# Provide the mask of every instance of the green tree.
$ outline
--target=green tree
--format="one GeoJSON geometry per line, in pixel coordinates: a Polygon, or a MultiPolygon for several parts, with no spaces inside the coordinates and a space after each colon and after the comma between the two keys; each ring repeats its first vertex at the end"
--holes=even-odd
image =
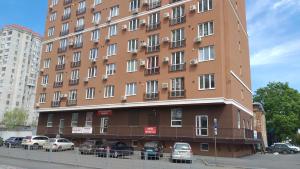
{"type": "Polygon", "coordinates": [[[275,82],[271,82],[265,87],[261,88],[257,90],[254,96],[254,101],[262,103],[264,107],[266,114],[267,126],[268,130],[272,130],[280,141],[284,141],[287,137],[289,138],[293,138],[298,128],[300,128],[300,93],[296,90],[289,87],[288,83],[275,82]]]}
{"type": "Polygon", "coordinates": [[[28,117],[28,113],[23,109],[16,108],[12,110],[4,113],[3,123],[7,128],[12,129],[16,127],[21,125],[25,125],[27,121],[28,117]]]}

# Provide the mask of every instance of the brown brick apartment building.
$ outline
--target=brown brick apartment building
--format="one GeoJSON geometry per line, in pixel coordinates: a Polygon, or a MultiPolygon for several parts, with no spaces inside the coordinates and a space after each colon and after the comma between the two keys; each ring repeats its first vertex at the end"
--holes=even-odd
{"type": "Polygon", "coordinates": [[[212,155],[214,151],[213,141],[214,135],[213,121],[217,118],[218,126],[217,145],[218,155],[235,157],[251,154],[253,145],[260,140],[254,137],[252,128],[253,120],[251,85],[248,40],[246,28],[245,5],[244,0],[111,0],[49,0],[49,8],[46,26],[46,35],[43,47],[41,70],[37,92],[37,109],[39,113],[38,133],[54,137],[58,134],[78,142],[82,141],[87,138],[94,138],[110,140],[123,140],[138,147],[148,140],[160,140],[167,148],[176,141],[183,141],[191,143],[194,154],[212,155]]]}

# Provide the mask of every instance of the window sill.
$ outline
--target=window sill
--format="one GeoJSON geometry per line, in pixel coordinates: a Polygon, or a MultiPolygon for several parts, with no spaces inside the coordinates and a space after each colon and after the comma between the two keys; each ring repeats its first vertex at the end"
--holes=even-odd
{"type": "Polygon", "coordinates": [[[216,90],[216,88],[210,88],[206,89],[198,89],[198,91],[205,91],[216,90]]]}

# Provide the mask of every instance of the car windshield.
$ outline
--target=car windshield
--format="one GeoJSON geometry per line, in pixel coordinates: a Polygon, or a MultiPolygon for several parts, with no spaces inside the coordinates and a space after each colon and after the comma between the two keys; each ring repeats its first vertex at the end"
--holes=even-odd
{"type": "Polygon", "coordinates": [[[176,144],[175,147],[176,150],[190,150],[190,146],[187,144],[176,144]]]}
{"type": "Polygon", "coordinates": [[[148,142],[146,143],[145,143],[144,147],[155,148],[157,147],[157,143],[155,142],[148,142]]]}
{"type": "Polygon", "coordinates": [[[49,142],[54,143],[52,142],[56,142],[56,139],[49,139],[49,142]]]}
{"type": "Polygon", "coordinates": [[[6,140],[14,140],[16,138],[14,137],[10,137],[10,138],[6,140]]]}

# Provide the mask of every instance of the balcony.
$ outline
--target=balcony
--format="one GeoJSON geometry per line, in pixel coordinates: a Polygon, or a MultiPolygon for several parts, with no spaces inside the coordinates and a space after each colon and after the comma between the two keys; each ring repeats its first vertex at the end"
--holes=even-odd
{"type": "Polygon", "coordinates": [[[170,91],[169,92],[169,97],[170,99],[179,98],[185,98],[186,94],[186,92],[183,88],[182,90],[170,91]]]}
{"type": "Polygon", "coordinates": [[[57,71],[65,69],[65,64],[60,64],[56,65],[55,71],[56,70],[57,71]]]}
{"type": "Polygon", "coordinates": [[[155,75],[160,73],[160,67],[156,67],[154,68],[146,68],[144,71],[144,75],[155,75]]]}
{"type": "Polygon", "coordinates": [[[61,53],[66,52],[68,47],[66,46],[62,47],[59,47],[58,49],[58,53],[61,53]]]}
{"type": "Polygon", "coordinates": [[[186,63],[181,63],[183,64],[177,64],[169,65],[169,72],[184,71],[186,70],[186,63]]]}
{"type": "Polygon", "coordinates": [[[71,68],[73,68],[80,67],[81,63],[81,61],[76,61],[78,62],[71,62],[71,68]]]}
{"type": "Polygon", "coordinates": [[[69,13],[62,16],[62,21],[63,21],[67,20],[71,18],[71,13],[69,13]]]}
{"type": "Polygon", "coordinates": [[[69,84],[70,86],[74,86],[79,84],[79,79],[71,79],[70,81],[69,79],[69,84]]]}
{"type": "Polygon", "coordinates": [[[151,3],[150,2],[147,8],[147,10],[151,10],[156,8],[161,7],[161,1],[155,1],[151,3]]]}
{"type": "Polygon", "coordinates": [[[63,81],[59,82],[55,82],[54,81],[53,88],[59,88],[63,86],[63,81]]]}
{"type": "Polygon", "coordinates": [[[77,9],[76,14],[77,16],[80,15],[84,14],[86,12],[86,8],[79,8],[81,9],[77,9]]]}
{"type": "Polygon", "coordinates": [[[153,100],[159,100],[159,93],[157,92],[153,93],[145,93],[144,96],[144,100],[150,101],[153,100]]]}
{"type": "Polygon", "coordinates": [[[170,0],[169,2],[170,4],[173,3],[181,1],[182,0],[170,0]]]}
{"type": "Polygon", "coordinates": [[[60,32],[60,36],[64,36],[69,34],[69,30],[65,30],[60,32]]]}
{"type": "Polygon", "coordinates": [[[80,26],[76,26],[74,30],[76,32],[78,32],[84,30],[84,25],[78,25],[80,26]]]}
{"type": "Polygon", "coordinates": [[[183,40],[173,41],[170,43],[170,47],[171,49],[185,47],[186,45],[186,41],[184,38],[183,40]]]}
{"type": "Polygon", "coordinates": [[[74,49],[82,48],[83,46],[83,42],[75,42],[73,46],[73,50],[74,49]]]}
{"type": "Polygon", "coordinates": [[[160,45],[158,44],[154,46],[147,46],[147,51],[145,52],[150,53],[159,52],[160,50],[160,45]]]}
{"type": "Polygon", "coordinates": [[[64,5],[68,5],[72,3],[72,0],[64,0],[64,5]]]}
{"type": "Polygon", "coordinates": [[[160,29],[161,27],[161,23],[160,22],[156,23],[150,24],[146,26],[146,31],[148,32],[160,29]]]}
{"type": "Polygon", "coordinates": [[[77,104],[77,100],[69,100],[68,98],[67,102],[67,106],[76,106],[77,104]]]}
{"type": "Polygon", "coordinates": [[[174,18],[171,18],[170,21],[170,26],[176,25],[179,24],[187,22],[186,21],[186,16],[185,15],[183,16],[178,17],[174,18]]]}
{"type": "Polygon", "coordinates": [[[51,103],[51,107],[60,107],[60,101],[59,100],[57,101],[52,101],[51,103]]]}

